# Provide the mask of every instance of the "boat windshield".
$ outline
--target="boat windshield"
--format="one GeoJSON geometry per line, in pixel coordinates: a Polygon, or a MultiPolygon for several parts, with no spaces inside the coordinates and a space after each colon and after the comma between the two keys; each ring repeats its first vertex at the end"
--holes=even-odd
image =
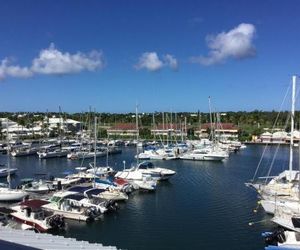
{"type": "Polygon", "coordinates": [[[54,196],[50,198],[50,202],[56,203],[59,202],[59,201],[61,198],[62,197],[54,196]]]}
{"type": "Polygon", "coordinates": [[[139,169],[145,169],[154,168],[154,165],[150,162],[144,162],[139,165],[139,169]]]}

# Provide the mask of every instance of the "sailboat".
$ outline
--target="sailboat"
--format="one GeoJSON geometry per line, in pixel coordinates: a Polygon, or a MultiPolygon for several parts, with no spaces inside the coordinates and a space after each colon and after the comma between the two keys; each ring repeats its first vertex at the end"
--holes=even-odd
{"type": "Polygon", "coordinates": [[[292,81],[292,96],[291,119],[291,131],[290,144],[289,165],[289,169],[282,172],[277,176],[273,177],[268,183],[260,184],[255,184],[251,183],[246,185],[254,187],[261,197],[261,203],[264,209],[267,213],[274,214],[272,221],[282,227],[287,228],[294,231],[300,232],[300,203],[299,194],[300,196],[299,187],[299,176],[300,172],[297,170],[293,170],[293,150],[294,128],[295,103],[296,81],[296,76],[293,76],[292,81]]]}
{"type": "MultiPolygon", "coordinates": [[[[3,201],[7,202],[14,201],[19,201],[29,195],[24,191],[22,190],[12,189],[11,186],[11,176],[10,167],[9,154],[7,154],[7,174],[8,172],[7,178],[8,186],[4,186],[0,187],[0,202],[3,201]]],[[[7,146],[8,144],[8,130],[6,132],[7,142],[7,146]]],[[[8,124],[7,123],[7,127],[8,129],[8,124]]]]}
{"type": "MultiPolygon", "coordinates": [[[[292,94],[291,117],[291,125],[289,159],[289,170],[285,170],[278,175],[271,178],[269,182],[261,183],[256,183],[252,182],[250,183],[246,183],[246,185],[254,188],[258,193],[262,199],[262,204],[268,213],[274,213],[276,203],[279,204],[279,202],[291,202],[294,200],[299,200],[298,193],[299,195],[299,176],[300,172],[297,170],[293,170],[293,157],[294,127],[295,105],[296,81],[296,76],[292,76],[292,94]]],[[[258,167],[256,171],[257,173],[258,167]]]]}
{"type": "Polygon", "coordinates": [[[152,178],[150,174],[144,174],[140,171],[138,171],[139,159],[139,151],[138,146],[139,140],[138,119],[138,114],[137,105],[136,107],[136,133],[137,139],[136,137],[137,142],[136,149],[136,158],[137,162],[136,163],[136,167],[133,167],[129,169],[125,169],[125,162],[124,165],[124,170],[120,171],[115,174],[115,177],[125,179],[131,183],[135,186],[138,186],[138,188],[146,190],[153,191],[156,189],[157,181],[152,178]]]}

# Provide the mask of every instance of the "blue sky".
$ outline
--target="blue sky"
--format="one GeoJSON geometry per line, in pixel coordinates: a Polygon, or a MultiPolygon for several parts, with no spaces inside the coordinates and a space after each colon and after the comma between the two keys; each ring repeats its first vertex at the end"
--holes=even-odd
{"type": "Polygon", "coordinates": [[[300,17],[297,11],[300,6],[300,1],[163,1],[159,0],[139,1],[90,0],[86,1],[31,0],[17,1],[1,1],[0,16],[0,111],[58,111],[59,104],[65,112],[77,112],[86,111],[91,106],[100,112],[134,112],[135,102],[139,103],[141,111],[208,111],[208,96],[212,97],[213,106],[218,110],[226,111],[251,110],[267,110],[278,109],[293,74],[299,74],[300,68],[300,17]]]}

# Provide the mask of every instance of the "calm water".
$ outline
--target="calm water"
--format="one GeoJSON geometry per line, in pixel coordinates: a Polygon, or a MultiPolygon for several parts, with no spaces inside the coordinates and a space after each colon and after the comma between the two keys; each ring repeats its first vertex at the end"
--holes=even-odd
{"type": "MultiPolygon", "coordinates": [[[[101,220],[88,224],[69,221],[67,231],[63,235],[83,240],[87,240],[91,242],[99,242],[105,245],[112,245],[124,249],[219,249],[242,250],[263,249],[264,244],[260,235],[262,231],[272,229],[273,225],[261,209],[256,213],[252,212],[256,207],[257,201],[255,192],[245,187],[244,183],[252,178],[264,148],[263,146],[248,146],[247,148],[231,156],[226,162],[160,161],[156,161],[157,165],[175,170],[177,174],[170,181],[160,183],[156,193],[138,193],[132,194],[127,202],[120,205],[118,212],[104,215],[101,220]],[[266,220],[250,227],[248,222],[266,220]]],[[[11,166],[19,169],[18,176],[14,178],[15,184],[19,178],[31,177],[36,173],[49,173],[53,175],[58,175],[65,171],[71,171],[76,167],[81,165],[81,161],[71,161],[64,158],[41,160],[34,156],[22,158],[10,158],[11,166]]],[[[116,169],[123,169],[122,161],[126,160],[128,168],[133,158],[136,149],[130,148],[124,148],[122,154],[109,157],[109,164],[116,169]]],[[[274,165],[272,175],[285,168],[288,158],[288,147],[284,147],[279,150],[278,159],[274,165]]],[[[275,146],[267,150],[263,165],[269,166],[272,161],[273,154],[276,150],[275,146]]],[[[0,154],[0,163],[6,163],[6,156],[0,154]]],[[[105,158],[98,158],[97,163],[105,164],[105,158]]],[[[260,173],[263,175],[267,173],[268,168],[264,167],[260,173]]],[[[82,164],[87,166],[87,161],[82,164]]]]}

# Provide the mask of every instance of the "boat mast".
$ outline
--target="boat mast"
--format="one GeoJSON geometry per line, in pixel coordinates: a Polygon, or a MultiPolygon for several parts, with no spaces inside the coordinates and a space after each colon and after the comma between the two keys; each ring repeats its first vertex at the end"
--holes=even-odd
{"type": "Polygon", "coordinates": [[[136,118],[136,138],[137,142],[136,151],[137,167],[139,163],[139,152],[138,147],[139,139],[139,135],[138,120],[138,106],[136,103],[136,116],[135,114],[136,118]]]}
{"type": "Polygon", "coordinates": [[[94,120],[94,182],[95,184],[96,168],[96,154],[97,150],[96,152],[97,142],[97,118],[95,115],[94,120]]]}
{"type": "Polygon", "coordinates": [[[295,74],[292,78],[292,99],[291,116],[291,124],[290,141],[290,151],[289,168],[289,179],[291,182],[292,178],[292,172],[293,166],[292,168],[293,160],[293,146],[294,128],[294,124],[295,106],[295,98],[296,82],[296,78],[295,74]]]}
{"type": "Polygon", "coordinates": [[[9,151],[9,142],[8,127],[8,118],[7,116],[6,125],[6,132],[7,148],[6,146],[7,150],[6,149],[7,153],[7,165],[8,173],[7,180],[9,187],[9,189],[11,189],[11,185],[10,170],[10,166],[9,151]]]}
{"type": "Polygon", "coordinates": [[[213,144],[214,142],[214,138],[215,140],[214,136],[214,132],[213,129],[214,131],[213,126],[212,116],[211,107],[211,102],[210,95],[208,99],[209,99],[209,107],[210,117],[210,121],[211,133],[213,144]]]}

